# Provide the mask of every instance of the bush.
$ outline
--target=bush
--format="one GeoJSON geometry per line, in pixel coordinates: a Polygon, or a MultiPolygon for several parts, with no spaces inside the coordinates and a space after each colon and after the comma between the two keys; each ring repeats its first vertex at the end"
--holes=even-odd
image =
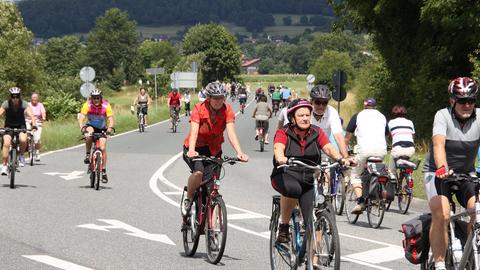
{"type": "Polygon", "coordinates": [[[82,102],[76,99],[71,93],[67,93],[62,91],[58,91],[56,92],[52,92],[49,96],[44,99],[43,103],[46,109],[48,115],[47,116],[48,119],[61,119],[75,114],[79,112],[81,108],[82,102]]]}

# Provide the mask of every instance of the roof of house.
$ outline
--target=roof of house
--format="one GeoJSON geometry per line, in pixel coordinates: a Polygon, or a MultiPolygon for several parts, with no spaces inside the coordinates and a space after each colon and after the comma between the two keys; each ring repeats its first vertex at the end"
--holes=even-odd
{"type": "Polygon", "coordinates": [[[243,67],[247,67],[257,63],[262,59],[260,58],[254,58],[256,59],[246,60],[244,61],[241,66],[243,67]]]}

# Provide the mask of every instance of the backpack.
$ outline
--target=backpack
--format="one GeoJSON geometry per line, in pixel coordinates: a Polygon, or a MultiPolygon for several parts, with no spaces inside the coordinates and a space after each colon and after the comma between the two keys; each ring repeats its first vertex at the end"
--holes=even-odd
{"type": "Polygon", "coordinates": [[[422,263],[427,259],[430,247],[429,238],[429,231],[431,223],[432,218],[430,213],[426,214],[423,214],[410,220],[409,220],[401,225],[401,230],[404,234],[404,238],[402,241],[406,258],[410,263],[414,264],[418,264],[422,263]]]}

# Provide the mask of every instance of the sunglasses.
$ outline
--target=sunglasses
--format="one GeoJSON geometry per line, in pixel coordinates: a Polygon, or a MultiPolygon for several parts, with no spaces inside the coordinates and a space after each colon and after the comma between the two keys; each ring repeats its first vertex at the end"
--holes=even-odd
{"type": "Polygon", "coordinates": [[[456,101],[458,102],[458,103],[462,105],[469,104],[471,105],[476,103],[476,100],[474,99],[460,99],[456,101]]]}
{"type": "Polygon", "coordinates": [[[93,96],[92,99],[95,100],[99,100],[102,98],[99,96],[93,96]]]}
{"type": "Polygon", "coordinates": [[[328,101],[316,100],[314,102],[315,105],[321,105],[326,106],[328,103],[328,101]]]}
{"type": "Polygon", "coordinates": [[[12,94],[11,99],[18,99],[21,97],[18,95],[13,95],[12,94]]]}

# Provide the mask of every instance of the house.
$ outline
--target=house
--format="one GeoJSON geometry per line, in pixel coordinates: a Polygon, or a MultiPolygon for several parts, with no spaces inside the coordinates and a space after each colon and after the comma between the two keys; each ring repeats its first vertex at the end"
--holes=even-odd
{"type": "Polygon", "coordinates": [[[254,59],[242,59],[242,61],[241,68],[244,73],[249,74],[258,74],[258,67],[260,63],[261,59],[262,58],[256,58],[254,59]]]}

